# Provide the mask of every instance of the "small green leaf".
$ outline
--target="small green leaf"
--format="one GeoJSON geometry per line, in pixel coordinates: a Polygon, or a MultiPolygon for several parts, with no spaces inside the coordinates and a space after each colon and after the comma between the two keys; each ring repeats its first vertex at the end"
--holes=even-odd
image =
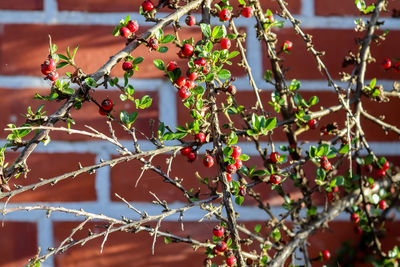
{"type": "Polygon", "coordinates": [[[240,160],[243,161],[248,161],[250,158],[251,157],[245,154],[241,154],[239,157],[240,160]]]}
{"type": "Polygon", "coordinates": [[[254,227],[254,231],[257,233],[259,233],[262,227],[260,224],[258,224],[254,227]]]}
{"type": "Polygon", "coordinates": [[[207,39],[210,38],[211,34],[211,29],[209,24],[202,23],[200,24],[201,30],[203,34],[207,39]]]}
{"type": "Polygon", "coordinates": [[[312,96],[309,101],[309,103],[308,101],[309,106],[315,105],[319,102],[319,98],[316,96],[312,96]]]}
{"type": "Polygon", "coordinates": [[[63,67],[67,65],[69,65],[69,63],[64,61],[60,62],[59,62],[56,67],[58,69],[63,67]]]}
{"type": "Polygon", "coordinates": [[[233,51],[230,53],[229,54],[227,58],[228,59],[234,58],[235,57],[241,53],[237,51],[233,51]]]}
{"type": "Polygon", "coordinates": [[[338,153],[343,154],[344,154],[348,153],[349,149],[349,144],[348,144],[341,146],[341,147],[338,152],[338,153]]]}
{"type": "Polygon", "coordinates": [[[166,53],[168,51],[168,47],[164,46],[160,46],[162,47],[159,47],[158,52],[162,53],[166,53]]]}
{"type": "Polygon", "coordinates": [[[69,58],[61,54],[57,54],[60,59],[67,61],[69,60],[69,58]]]}
{"type": "Polygon", "coordinates": [[[237,196],[235,199],[235,203],[239,205],[243,205],[242,204],[244,200],[244,197],[242,196],[237,196]]]}
{"type": "Polygon", "coordinates": [[[163,71],[165,70],[165,66],[163,61],[160,59],[155,59],[153,62],[156,67],[160,70],[164,70],[163,71]]]}
{"type": "Polygon", "coordinates": [[[137,112],[134,112],[130,114],[129,113],[125,111],[121,111],[120,114],[120,118],[123,123],[126,124],[126,125],[129,129],[133,123],[134,123],[137,118],[138,114],[137,112]]]}
{"type": "Polygon", "coordinates": [[[175,36],[170,34],[169,34],[165,36],[164,36],[162,40],[161,39],[160,44],[163,44],[171,42],[175,40],[175,36]]]}
{"type": "Polygon", "coordinates": [[[223,69],[219,71],[217,75],[219,79],[221,79],[225,80],[230,78],[231,76],[231,72],[230,74],[229,70],[223,69]]]}
{"type": "Polygon", "coordinates": [[[275,128],[277,123],[276,117],[272,117],[274,118],[268,118],[266,121],[265,125],[265,129],[270,131],[271,130],[275,128]]]}
{"type": "Polygon", "coordinates": [[[132,64],[136,65],[141,63],[142,61],[143,63],[144,58],[142,57],[138,57],[133,60],[132,64]]]}
{"type": "Polygon", "coordinates": [[[97,86],[96,82],[93,78],[89,77],[85,79],[85,83],[89,86],[91,87],[95,87],[97,86]]]}

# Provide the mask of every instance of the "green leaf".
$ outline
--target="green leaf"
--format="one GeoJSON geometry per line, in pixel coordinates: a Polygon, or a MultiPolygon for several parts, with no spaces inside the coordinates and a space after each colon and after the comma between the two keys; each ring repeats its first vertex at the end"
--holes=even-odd
{"type": "Polygon", "coordinates": [[[292,91],[294,91],[300,89],[301,83],[302,82],[295,80],[297,79],[293,79],[291,82],[290,87],[289,85],[289,90],[292,91]]]}
{"type": "Polygon", "coordinates": [[[193,90],[192,89],[193,93],[200,95],[203,95],[205,91],[205,88],[202,86],[196,86],[193,90]]]}
{"type": "Polygon", "coordinates": [[[137,118],[138,114],[137,112],[134,112],[130,114],[129,113],[125,111],[121,111],[120,114],[120,118],[123,123],[126,124],[126,125],[129,129],[133,123],[134,123],[137,118]]]}
{"type": "Polygon", "coordinates": [[[209,24],[202,23],[200,24],[201,30],[203,34],[207,39],[210,38],[211,34],[211,29],[209,24]]]}
{"type": "Polygon", "coordinates": [[[163,44],[171,42],[175,40],[175,36],[170,34],[169,34],[165,36],[164,36],[162,40],[161,39],[160,44],[163,44]]]}
{"type": "Polygon", "coordinates": [[[143,57],[138,57],[133,60],[132,64],[134,64],[134,65],[142,63],[144,59],[143,57]]]}
{"type": "Polygon", "coordinates": [[[169,237],[164,237],[164,243],[167,244],[171,243],[172,241],[173,240],[169,237]]]}
{"type": "Polygon", "coordinates": [[[234,58],[235,57],[241,53],[237,51],[233,51],[230,53],[229,54],[227,58],[228,59],[234,58]]]}
{"type": "Polygon", "coordinates": [[[214,74],[213,73],[209,73],[206,77],[206,82],[210,82],[214,80],[214,74]]]}
{"type": "Polygon", "coordinates": [[[320,167],[318,167],[316,171],[316,176],[318,180],[324,180],[326,176],[326,174],[325,170],[324,170],[320,167]]]}
{"type": "Polygon", "coordinates": [[[275,128],[277,123],[276,117],[272,117],[274,118],[268,118],[266,121],[265,125],[265,129],[270,131],[271,130],[275,128]]]}
{"type": "Polygon", "coordinates": [[[75,47],[71,58],[73,59],[75,56],[79,47],[79,45],[75,45],[77,46],[75,47]]]}
{"type": "Polygon", "coordinates": [[[58,69],[63,67],[67,65],[69,65],[69,63],[64,61],[63,61],[59,63],[58,63],[56,67],[58,69]]]}
{"type": "Polygon", "coordinates": [[[244,200],[244,197],[242,196],[237,196],[235,199],[235,203],[239,205],[243,205],[242,204],[244,200]]]}
{"type": "Polygon", "coordinates": [[[156,67],[160,70],[164,70],[163,71],[165,70],[165,66],[163,61],[160,59],[155,59],[153,62],[156,67]]]}
{"type": "Polygon", "coordinates": [[[272,80],[272,76],[273,74],[271,70],[267,70],[266,72],[265,70],[264,76],[264,80],[267,82],[271,82],[272,80]]]}
{"type": "Polygon", "coordinates": [[[143,96],[141,100],[136,99],[136,108],[143,109],[148,108],[152,103],[152,98],[150,96],[146,95],[144,96],[143,96]]]}
{"type": "Polygon", "coordinates": [[[221,79],[225,80],[231,77],[231,75],[230,71],[226,70],[227,69],[223,69],[219,71],[217,75],[219,79],[221,79]]]}
{"type": "Polygon", "coordinates": [[[93,78],[89,77],[85,79],[85,83],[89,86],[91,87],[95,87],[97,86],[96,82],[93,78]]]}
{"type": "Polygon", "coordinates": [[[251,157],[245,154],[241,154],[239,157],[240,160],[243,161],[248,161],[250,158],[251,157]]]}
{"type": "Polygon", "coordinates": [[[221,36],[217,37],[219,34],[219,32],[221,28],[220,26],[215,26],[212,31],[212,35],[211,33],[212,39],[217,39],[221,37],[222,35],[221,33],[221,36]]]}
{"type": "Polygon", "coordinates": [[[122,26],[121,25],[117,25],[117,27],[116,25],[112,33],[114,37],[115,36],[119,36],[120,34],[120,30],[122,26]]]}
{"type": "Polygon", "coordinates": [[[69,58],[61,54],[57,54],[60,59],[67,61],[69,60],[69,58]]]}
{"type": "Polygon", "coordinates": [[[257,233],[259,233],[262,227],[260,224],[258,224],[254,227],[254,231],[257,233]]]}
{"type": "Polygon", "coordinates": [[[373,78],[370,83],[369,86],[372,90],[375,86],[376,84],[376,78],[373,78]]]}
{"type": "Polygon", "coordinates": [[[71,95],[75,93],[75,90],[71,88],[65,88],[61,91],[65,94],[71,95]]]}
{"type": "Polygon", "coordinates": [[[228,145],[230,146],[236,144],[238,140],[238,137],[235,132],[232,131],[229,135],[228,138],[228,145]]]}
{"type": "Polygon", "coordinates": [[[166,53],[168,51],[168,47],[164,46],[160,46],[162,47],[159,47],[158,52],[162,53],[166,53]]]}
{"type": "Polygon", "coordinates": [[[228,157],[232,154],[233,148],[229,146],[228,146],[223,149],[223,153],[225,157],[228,157]]]}
{"type": "Polygon", "coordinates": [[[271,234],[271,236],[275,242],[277,242],[281,239],[281,235],[280,230],[276,228],[271,234]]]}
{"type": "Polygon", "coordinates": [[[309,101],[309,103],[308,101],[309,106],[315,105],[319,102],[319,98],[316,96],[312,96],[309,101]]]}
{"type": "Polygon", "coordinates": [[[265,169],[261,170],[257,170],[252,173],[252,176],[261,176],[270,175],[269,171],[265,169]]]}
{"type": "Polygon", "coordinates": [[[346,154],[349,150],[349,144],[348,144],[341,146],[341,147],[338,152],[338,153],[342,154],[346,154]]]}

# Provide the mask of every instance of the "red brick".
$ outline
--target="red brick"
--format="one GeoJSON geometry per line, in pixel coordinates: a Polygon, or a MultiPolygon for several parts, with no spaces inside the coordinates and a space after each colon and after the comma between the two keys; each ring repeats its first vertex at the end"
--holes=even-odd
{"type": "MultiPolygon", "coordinates": [[[[356,33],[352,30],[322,29],[303,29],[304,33],[313,35],[313,43],[318,51],[324,51],[326,52],[322,59],[331,75],[335,79],[340,79],[339,72],[346,72],[351,73],[352,65],[342,69],[342,63],[344,58],[350,50],[354,53],[358,52],[354,39],[363,37],[365,33],[356,33]]],[[[278,39],[277,46],[278,50],[285,40],[289,40],[293,42],[293,48],[290,54],[283,55],[284,63],[285,68],[289,68],[287,75],[287,79],[325,79],[324,75],[318,71],[316,62],[311,52],[307,51],[305,44],[300,36],[296,35],[293,29],[284,28],[276,30],[278,39]]],[[[389,57],[394,59],[396,56],[395,51],[397,51],[397,44],[400,39],[400,31],[391,30],[387,36],[386,40],[378,46],[374,44],[371,47],[372,56],[376,59],[376,63],[369,63],[366,74],[366,79],[370,79],[375,77],[378,79],[387,79],[394,80],[398,79],[398,75],[394,70],[386,71],[380,66],[383,59],[389,57]]],[[[265,46],[263,42],[263,62],[268,62],[264,66],[264,71],[271,68],[267,56],[265,46]]]]}
{"type": "Polygon", "coordinates": [[[43,4],[44,0],[17,0],[15,1],[4,1],[0,2],[0,9],[5,10],[42,10],[43,8],[43,4]]]}
{"type": "Polygon", "coordinates": [[[0,230],[0,242],[1,250],[0,265],[4,267],[25,266],[28,262],[29,259],[34,257],[37,252],[37,240],[36,225],[35,223],[23,222],[5,221],[0,230]]]}
{"type": "MultiPolygon", "coordinates": [[[[319,0],[315,0],[315,13],[320,16],[339,16],[354,15],[359,16],[360,14],[359,10],[358,10],[353,1],[339,0],[340,1],[319,0]]],[[[398,1],[388,1],[388,6],[387,8],[388,12],[381,12],[381,16],[391,16],[393,9],[399,10],[400,4],[398,1]]],[[[375,1],[367,0],[365,4],[369,5],[376,2],[375,1]]]]}
{"type": "MultiPolygon", "coordinates": [[[[141,0],[127,1],[129,0],[117,0],[112,2],[105,0],[86,0],[82,1],[74,0],[58,0],[58,6],[60,10],[72,10],[76,11],[97,12],[138,12],[140,6],[143,1],[141,0]]],[[[264,10],[268,8],[275,12],[279,10],[279,6],[273,0],[262,1],[262,6],[264,10]]],[[[300,13],[301,5],[301,0],[295,0],[290,2],[289,9],[292,13],[296,14],[300,13]]],[[[233,1],[232,5],[234,6],[235,10],[237,10],[238,6],[237,2],[233,1]]],[[[164,7],[162,10],[164,12],[170,12],[172,11],[164,7]]],[[[157,0],[152,2],[157,3],[157,0]]]]}
{"type": "MultiPolygon", "coordinates": [[[[116,265],[121,266],[129,266],[133,261],[137,267],[145,266],[159,267],[168,264],[172,264],[178,267],[200,265],[205,257],[203,247],[195,251],[187,244],[178,243],[164,244],[162,238],[158,238],[155,247],[155,254],[151,256],[151,250],[152,238],[147,233],[141,232],[134,235],[118,232],[109,235],[102,254],[99,253],[100,247],[102,240],[90,241],[83,246],[72,247],[64,253],[56,256],[55,261],[57,267],[82,265],[87,266],[97,266],[101,265],[106,266],[116,265]]],[[[319,252],[326,249],[330,251],[332,256],[330,263],[334,263],[337,258],[339,250],[344,242],[349,242],[351,246],[356,247],[361,237],[353,232],[353,223],[347,222],[334,222],[329,223],[329,229],[322,229],[310,236],[308,250],[310,258],[318,257],[319,252]]],[[[208,223],[184,222],[185,231],[181,231],[179,222],[164,222],[161,225],[160,230],[164,231],[167,230],[172,233],[182,236],[190,235],[195,240],[204,241],[211,238],[211,230],[215,223],[208,223]]],[[[382,240],[382,248],[386,252],[398,243],[399,230],[397,222],[389,222],[385,224],[387,230],[382,240]]],[[[56,222],[54,225],[55,243],[59,243],[70,234],[70,230],[78,225],[78,222],[74,223],[66,222],[56,222]]],[[[87,236],[89,226],[93,231],[97,233],[101,230],[95,227],[95,223],[89,223],[83,230],[78,232],[74,238],[76,240],[87,236]]],[[[361,250],[357,254],[356,261],[348,262],[357,266],[364,266],[361,262],[367,256],[365,251],[361,250]]],[[[257,223],[263,226],[261,232],[268,234],[263,221],[253,221],[244,223],[248,229],[252,230],[257,223]]],[[[244,251],[260,250],[256,243],[248,248],[243,246],[244,251]]],[[[222,264],[222,257],[213,258],[213,261],[218,264],[222,264]]],[[[312,266],[322,266],[322,262],[315,261],[312,266]]],[[[284,234],[282,239],[287,240],[284,234]]]]}
{"type": "MultiPolygon", "coordinates": [[[[79,48],[75,60],[77,65],[86,73],[93,73],[99,68],[114,54],[123,48],[125,43],[123,38],[112,36],[113,26],[82,26],[60,25],[56,26],[42,25],[5,25],[3,34],[0,53],[3,55],[0,59],[0,73],[4,75],[30,75],[37,76],[41,75],[40,69],[40,65],[44,60],[47,55],[48,47],[48,34],[51,34],[53,42],[58,45],[60,54],[65,54],[65,50],[67,46],[73,47],[79,43],[79,48]],[[24,36],[24,42],[30,43],[30,47],[29,56],[25,53],[15,53],[15,48],[21,46],[21,40],[15,36],[15,31],[24,36]]],[[[176,60],[180,66],[186,65],[186,60],[178,59],[177,55],[178,49],[170,42],[168,52],[164,54],[156,52],[150,53],[145,46],[141,46],[132,53],[134,57],[142,56],[146,59],[139,66],[139,70],[134,76],[134,78],[162,78],[164,73],[156,68],[153,64],[153,59],[163,59],[166,63],[171,60],[176,60]]],[[[193,38],[197,41],[201,38],[200,27],[190,29],[186,28],[179,33],[180,40],[193,38]]],[[[226,68],[231,70],[233,75],[238,76],[244,75],[242,69],[237,66],[238,58],[231,65],[226,68]]],[[[111,75],[122,76],[123,72],[120,63],[112,71],[111,75]]],[[[62,74],[66,71],[73,71],[71,67],[66,67],[59,72],[62,74]]],[[[165,34],[171,34],[173,29],[169,28],[165,30],[165,34]]],[[[143,27],[139,29],[140,34],[148,29],[143,27]]]]}
{"type": "MultiPolygon", "coordinates": [[[[135,187],[136,182],[141,173],[141,168],[143,164],[137,160],[126,163],[122,163],[115,166],[111,169],[111,198],[116,201],[120,200],[113,195],[116,193],[131,201],[151,201],[155,198],[148,192],[150,191],[156,194],[160,199],[168,201],[186,201],[181,191],[171,184],[162,182],[164,178],[150,170],[146,171],[139,182],[137,187],[135,187]]],[[[203,177],[214,177],[217,173],[216,165],[208,169],[202,165],[203,154],[199,154],[197,159],[193,163],[187,162],[187,158],[179,154],[173,161],[170,175],[171,179],[177,177],[183,180],[182,185],[189,191],[192,187],[196,193],[199,187],[202,193],[207,193],[209,189],[204,185],[199,183],[195,175],[196,170],[203,177]]],[[[167,167],[166,160],[169,155],[159,155],[153,159],[153,165],[160,166],[162,171],[167,172],[167,167]]]]}
{"type": "MultiPolygon", "coordinates": [[[[400,104],[400,100],[396,98],[392,98],[388,103],[382,103],[374,102],[363,98],[364,108],[373,115],[385,115],[385,121],[399,127],[400,126],[396,120],[396,116],[391,116],[391,112],[400,104]]],[[[343,110],[326,116],[320,120],[318,128],[314,130],[309,130],[298,136],[298,141],[316,141],[320,140],[320,127],[335,121],[338,123],[340,129],[343,129],[346,116],[343,110]]],[[[331,106],[338,105],[339,103],[336,93],[327,91],[317,91],[313,92],[307,91],[302,91],[301,88],[299,92],[307,101],[313,96],[318,96],[319,102],[316,106],[312,107],[310,111],[318,111],[322,107],[327,108],[331,106]]],[[[362,119],[362,124],[368,141],[398,141],[398,136],[392,132],[387,135],[385,135],[381,128],[372,122],[362,119]]],[[[249,108],[255,104],[256,98],[252,91],[239,91],[235,97],[239,104],[249,108]]],[[[184,126],[186,122],[192,121],[188,109],[182,104],[180,99],[177,96],[178,120],[178,125],[184,126]]],[[[281,114],[277,114],[268,103],[271,99],[271,92],[263,91],[260,96],[266,111],[271,113],[271,116],[275,116],[281,120],[281,114]]],[[[273,131],[273,141],[286,141],[287,139],[281,126],[273,131]]],[[[231,115],[236,127],[241,129],[246,127],[243,121],[238,115],[231,115]]],[[[220,115],[220,125],[228,122],[224,115],[220,115]]],[[[323,136],[323,140],[329,140],[333,136],[323,136]]],[[[219,99],[223,101],[226,97],[221,95],[219,99]]],[[[268,140],[266,137],[261,140],[268,140]]]]}
{"type": "MultiPolygon", "coordinates": [[[[0,89],[0,101],[3,109],[3,113],[0,117],[0,127],[5,128],[8,123],[20,125],[26,121],[21,115],[27,113],[27,107],[31,106],[34,113],[39,105],[45,104],[44,108],[47,112],[46,115],[52,114],[62,105],[61,102],[51,102],[39,100],[32,100],[33,96],[37,93],[41,95],[48,95],[50,91],[44,90],[25,89],[23,90],[0,89]],[[19,106],[14,104],[19,102],[19,106]]],[[[77,125],[71,125],[71,128],[88,131],[85,125],[90,126],[108,135],[109,131],[106,122],[106,117],[99,114],[99,107],[92,102],[86,102],[80,110],[71,109],[71,115],[77,125]]],[[[157,121],[159,116],[158,105],[159,100],[157,92],[135,92],[133,96],[136,98],[141,98],[145,95],[149,95],[153,100],[152,104],[149,108],[139,111],[139,116],[133,125],[148,136],[150,134],[150,130],[148,121],[151,119],[157,121]]],[[[99,103],[108,97],[115,102],[115,107],[111,114],[118,118],[120,110],[125,110],[132,113],[136,108],[135,104],[130,101],[122,102],[119,98],[120,93],[117,91],[103,91],[97,91],[92,94],[93,98],[99,103]]],[[[74,134],[69,134],[65,132],[55,131],[49,135],[54,140],[99,140],[87,136],[74,134]]],[[[116,123],[114,127],[117,136],[123,139],[131,139],[116,123]]],[[[55,127],[67,127],[67,123],[58,123],[55,127]]],[[[3,131],[0,137],[4,138],[10,133],[3,131]]],[[[144,139],[143,135],[137,134],[138,139],[144,139]]]]}
{"type": "MultiPolygon", "coordinates": [[[[62,254],[56,256],[55,261],[57,267],[75,266],[79,265],[86,266],[132,266],[133,262],[136,267],[145,266],[160,267],[170,263],[176,266],[191,266],[195,262],[201,264],[205,256],[204,249],[199,249],[195,251],[187,244],[177,243],[165,244],[162,237],[157,238],[155,246],[155,254],[151,255],[151,250],[153,238],[146,232],[140,232],[134,235],[127,233],[118,232],[109,235],[102,254],[99,253],[102,239],[87,242],[83,247],[79,246],[73,247],[62,254]]],[[[169,231],[177,235],[185,237],[189,235],[193,238],[203,241],[211,237],[210,233],[214,224],[208,223],[185,222],[185,231],[181,231],[179,223],[162,221],[160,231],[169,231]]],[[[71,233],[69,231],[79,223],[62,222],[56,222],[54,226],[55,243],[58,244],[71,233]]],[[[74,240],[87,236],[88,230],[87,225],[83,230],[78,232],[74,240]]],[[[90,226],[94,233],[98,233],[102,229],[94,228],[95,223],[91,223],[90,226]]],[[[97,222],[96,225],[102,225],[97,222]]]]}
{"type": "MultiPolygon", "coordinates": [[[[90,175],[86,172],[72,179],[70,178],[59,182],[53,186],[48,185],[40,187],[33,191],[27,191],[11,198],[10,202],[68,202],[91,201],[96,200],[95,183],[95,175],[90,175]]],[[[87,153],[77,154],[79,153],[34,153],[28,158],[27,163],[30,170],[26,179],[21,175],[18,179],[12,178],[10,185],[18,184],[19,185],[27,185],[39,182],[38,178],[50,178],[72,171],[77,170],[79,161],[84,166],[93,165],[95,162],[95,155],[87,153]]],[[[6,160],[12,162],[16,156],[16,153],[6,153],[6,160]]]]}

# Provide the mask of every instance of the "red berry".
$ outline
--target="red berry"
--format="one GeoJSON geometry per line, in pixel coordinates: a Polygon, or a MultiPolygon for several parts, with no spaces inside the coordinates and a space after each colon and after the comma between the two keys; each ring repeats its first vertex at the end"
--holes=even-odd
{"type": "Polygon", "coordinates": [[[236,166],[234,165],[236,164],[229,164],[226,168],[226,172],[230,174],[234,174],[237,170],[236,166]]]}
{"type": "Polygon", "coordinates": [[[396,72],[400,72],[400,62],[398,62],[394,65],[393,69],[394,68],[396,72]]]}
{"type": "Polygon", "coordinates": [[[385,200],[384,201],[383,199],[378,202],[379,207],[381,210],[385,210],[387,208],[387,204],[385,200]]]}
{"type": "Polygon", "coordinates": [[[250,18],[253,14],[253,8],[251,7],[244,7],[242,10],[241,14],[243,14],[241,15],[247,18],[250,18]]]}
{"type": "Polygon", "coordinates": [[[184,56],[188,57],[192,56],[194,49],[192,45],[188,44],[184,44],[181,50],[181,51],[184,56]]]}
{"type": "Polygon", "coordinates": [[[224,252],[227,248],[227,244],[223,241],[219,241],[218,243],[217,241],[216,247],[215,245],[216,250],[220,252],[224,252]]]}
{"type": "Polygon", "coordinates": [[[230,20],[231,16],[231,11],[228,9],[224,9],[220,11],[219,16],[220,20],[222,21],[226,21],[230,20]]]}
{"type": "Polygon", "coordinates": [[[188,26],[192,26],[196,24],[196,20],[194,16],[190,15],[188,15],[185,20],[185,22],[188,26]]]}
{"type": "Polygon", "coordinates": [[[197,158],[197,154],[193,152],[190,152],[187,156],[189,161],[192,162],[197,158]]]}
{"type": "Polygon", "coordinates": [[[158,45],[158,40],[155,38],[150,38],[149,42],[148,40],[148,45],[151,49],[156,50],[158,50],[159,44],[158,45]]]}
{"type": "Polygon", "coordinates": [[[237,261],[235,256],[233,256],[233,253],[232,255],[226,258],[225,261],[228,266],[233,266],[236,262],[237,261]]]}
{"type": "Polygon", "coordinates": [[[127,38],[131,35],[131,31],[126,27],[121,27],[119,33],[120,31],[120,35],[123,37],[127,38]]]}
{"type": "Polygon", "coordinates": [[[101,104],[101,108],[106,111],[111,111],[113,107],[113,102],[111,101],[108,98],[104,100],[103,101],[101,104]]]}
{"type": "Polygon", "coordinates": [[[327,197],[329,202],[333,201],[334,200],[334,196],[333,192],[328,192],[327,197]]]}
{"type": "Polygon", "coordinates": [[[383,169],[377,169],[376,171],[376,175],[379,177],[384,177],[386,175],[386,171],[383,169]]]}
{"type": "Polygon", "coordinates": [[[270,176],[270,182],[274,184],[278,184],[280,183],[282,179],[280,175],[276,175],[274,174],[270,176]]]}
{"type": "Polygon", "coordinates": [[[322,156],[320,160],[321,162],[324,161],[328,161],[328,158],[326,156],[322,156]]]}
{"type": "Polygon", "coordinates": [[[322,256],[324,261],[328,261],[330,259],[331,255],[329,251],[328,250],[324,250],[323,252],[322,250],[322,256]]]}
{"type": "Polygon", "coordinates": [[[125,61],[124,63],[123,61],[122,68],[124,71],[132,70],[133,68],[133,66],[131,62],[127,61],[125,61]]]}
{"type": "Polygon", "coordinates": [[[307,124],[310,129],[316,129],[317,127],[317,120],[313,119],[309,120],[307,124]]]}
{"type": "Polygon", "coordinates": [[[235,145],[236,146],[232,146],[232,152],[231,156],[236,159],[241,155],[241,149],[240,147],[235,145]]]}
{"type": "Polygon", "coordinates": [[[227,90],[230,94],[235,95],[237,90],[236,87],[237,86],[231,85],[227,87],[227,90]]]}
{"type": "Polygon", "coordinates": [[[228,182],[232,181],[232,174],[228,173],[224,173],[226,174],[226,178],[228,182]]]}
{"type": "Polygon", "coordinates": [[[194,81],[188,79],[187,81],[186,79],[186,83],[185,86],[189,88],[191,91],[196,85],[194,82],[194,81]]]}
{"type": "Polygon", "coordinates": [[[385,171],[389,169],[390,165],[388,161],[386,160],[382,167],[382,169],[386,170],[385,171]]]}
{"type": "Polygon", "coordinates": [[[330,162],[328,161],[321,161],[320,164],[322,169],[326,171],[327,171],[331,170],[332,166],[330,162]]]}
{"type": "Polygon", "coordinates": [[[362,235],[362,228],[358,225],[357,224],[354,228],[354,231],[355,233],[360,235],[361,233],[362,235]]]}
{"type": "Polygon", "coordinates": [[[169,63],[168,61],[167,67],[167,71],[171,72],[171,71],[175,70],[178,66],[176,62],[177,61],[170,61],[169,63]]]}
{"type": "Polygon", "coordinates": [[[340,189],[336,186],[332,188],[332,192],[335,193],[337,193],[339,190],[340,189]]]}
{"type": "Polygon", "coordinates": [[[193,59],[195,60],[193,61],[195,65],[205,66],[207,62],[206,61],[204,58],[195,58],[197,59],[193,59]]]}
{"type": "Polygon", "coordinates": [[[245,196],[246,192],[246,187],[244,186],[239,186],[239,193],[237,193],[241,196],[245,196]]]}
{"type": "Polygon", "coordinates": [[[183,99],[187,99],[189,96],[190,98],[191,92],[186,86],[182,86],[184,87],[181,87],[181,89],[179,89],[178,93],[179,97],[183,99]]]}
{"type": "Polygon", "coordinates": [[[50,72],[47,76],[48,79],[53,82],[57,80],[58,80],[59,76],[58,72],[57,71],[54,71],[50,72]]]}
{"type": "Polygon", "coordinates": [[[178,87],[182,87],[186,85],[186,79],[182,76],[180,77],[176,80],[175,79],[175,83],[178,87]]]}
{"type": "Polygon", "coordinates": [[[275,163],[279,162],[280,156],[281,155],[277,152],[272,152],[270,155],[270,160],[274,163],[275,163]]]}
{"type": "Polygon", "coordinates": [[[198,75],[198,73],[196,72],[192,72],[187,74],[187,79],[193,81],[197,79],[198,75]]]}
{"type": "Polygon", "coordinates": [[[191,151],[192,151],[191,147],[185,147],[180,150],[181,154],[181,155],[186,156],[188,156],[191,151]]]}
{"type": "Polygon", "coordinates": [[[214,163],[214,159],[211,155],[207,155],[203,160],[203,165],[208,168],[212,167],[214,163]]]}
{"type": "Polygon", "coordinates": [[[225,231],[224,227],[220,225],[216,225],[213,229],[212,234],[213,232],[213,235],[219,238],[223,236],[224,235],[224,231],[225,231]]]}
{"type": "Polygon", "coordinates": [[[241,160],[237,158],[238,159],[234,159],[236,160],[235,165],[238,171],[243,165],[243,164],[241,160]]]}
{"type": "Polygon", "coordinates": [[[283,51],[289,51],[287,52],[291,51],[292,47],[293,47],[293,43],[290,41],[287,40],[283,43],[282,48],[283,51]]]}
{"type": "Polygon", "coordinates": [[[139,28],[139,23],[138,25],[137,21],[131,20],[127,23],[126,27],[133,33],[135,33],[139,28]]]}
{"type": "Polygon", "coordinates": [[[41,66],[41,72],[45,75],[47,75],[52,71],[56,69],[56,64],[54,60],[50,58],[48,60],[47,58],[41,66]]]}
{"type": "Polygon", "coordinates": [[[273,15],[269,15],[270,16],[267,16],[268,21],[269,19],[269,23],[274,23],[275,19],[274,19],[273,15]]]}
{"type": "Polygon", "coordinates": [[[369,164],[365,166],[365,171],[369,173],[371,173],[373,170],[373,166],[370,164],[369,164]]]}
{"type": "Polygon", "coordinates": [[[360,219],[357,213],[352,213],[350,218],[352,222],[353,221],[354,223],[358,223],[360,219]]]}
{"type": "Polygon", "coordinates": [[[223,50],[224,49],[229,49],[231,46],[231,41],[229,39],[225,38],[223,38],[222,40],[221,38],[220,44],[223,50]]]}
{"type": "Polygon", "coordinates": [[[205,141],[206,137],[204,133],[197,133],[195,136],[195,141],[199,143],[203,143],[205,141]]]}
{"type": "Polygon", "coordinates": [[[102,108],[99,108],[99,114],[103,116],[107,115],[107,111],[106,113],[102,108]]]}
{"type": "Polygon", "coordinates": [[[217,247],[214,247],[212,251],[213,251],[213,254],[219,256],[217,255],[221,255],[224,253],[219,251],[215,248],[217,247]]]}
{"type": "Polygon", "coordinates": [[[386,70],[390,69],[392,66],[392,62],[389,58],[385,58],[382,63],[382,67],[386,70]]]}
{"type": "Polygon", "coordinates": [[[210,72],[211,68],[210,64],[208,63],[207,62],[204,66],[203,71],[202,70],[203,74],[208,74],[210,72]]]}
{"type": "Polygon", "coordinates": [[[154,8],[154,4],[151,2],[153,1],[147,0],[142,3],[142,7],[144,11],[149,12],[153,10],[154,8]]]}

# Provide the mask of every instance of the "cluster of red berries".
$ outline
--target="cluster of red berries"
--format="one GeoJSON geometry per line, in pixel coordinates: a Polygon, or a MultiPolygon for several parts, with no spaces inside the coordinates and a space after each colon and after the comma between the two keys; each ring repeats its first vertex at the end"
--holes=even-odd
{"type": "Polygon", "coordinates": [[[330,162],[329,161],[326,156],[322,156],[320,160],[320,165],[323,170],[327,171],[331,170],[332,166],[330,162]]]}
{"type": "Polygon", "coordinates": [[[41,70],[42,74],[46,75],[46,79],[47,79],[53,82],[57,80],[59,77],[59,75],[57,71],[56,70],[56,63],[54,59],[53,59],[49,56],[41,65],[41,70]]]}
{"type": "Polygon", "coordinates": [[[112,111],[114,105],[112,101],[108,98],[106,98],[106,99],[102,101],[101,106],[99,108],[99,114],[103,115],[104,116],[108,114],[108,113],[112,111]]]}
{"type": "Polygon", "coordinates": [[[142,6],[143,11],[148,12],[150,12],[154,10],[154,5],[152,1],[150,0],[146,0],[142,3],[141,7],[142,6]]]}
{"type": "Polygon", "coordinates": [[[339,188],[336,186],[334,187],[333,187],[331,192],[328,192],[327,197],[329,202],[332,202],[334,200],[335,196],[335,194],[339,192],[339,188]]]}
{"type": "Polygon", "coordinates": [[[232,146],[232,150],[231,157],[233,157],[235,159],[235,163],[233,164],[228,164],[226,167],[227,179],[228,181],[232,180],[232,175],[238,170],[242,167],[243,164],[239,157],[241,154],[241,149],[240,147],[235,145],[236,146],[232,146]],[[228,179],[228,175],[230,175],[229,177],[228,179]]]}
{"type": "MultiPolygon", "coordinates": [[[[231,251],[227,250],[229,248],[228,247],[225,241],[220,240],[213,249],[213,253],[216,255],[221,255],[225,253],[225,261],[228,266],[232,266],[236,263],[237,259],[231,251]]],[[[217,238],[221,238],[225,235],[225,231],[224,227],[220,225],[216,225],[213,229],[212,231],[213,235],[217,238]]]]}
{"type": "Polygon", "coordinates": [[[400,72],[400,62],[398,62],[393,65],[391,59],[387,58],[385,58],[382,63],[382,67],[386,70],[390,70],[388,69],[395,68],[393,69],[397,72],[400,72]]]}
{"type": "Polygon", "coordinates": [[[139,24],[134,20],[130,20],[126,25],[126,26],[121,27],[119,32],[121,36],[127,38],[131,36],[133,34],[138,31],[139,27],[139,24]]]}
{"type": "Polygon", "coordinates": [[[197,158],[197,154],[193,151],[191,147],[185,147],[180,150],[182,155],[187,157],[189,162],[193,162],[197,158]]]}

